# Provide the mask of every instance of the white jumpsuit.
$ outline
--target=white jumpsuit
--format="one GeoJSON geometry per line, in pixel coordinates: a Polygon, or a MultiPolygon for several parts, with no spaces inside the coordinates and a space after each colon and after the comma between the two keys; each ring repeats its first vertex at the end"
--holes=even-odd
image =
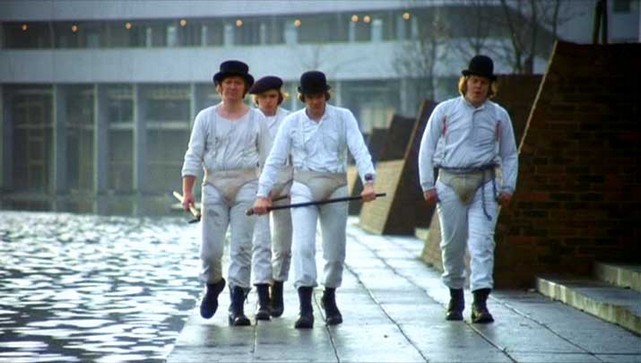
{"type": "Polygon", "coordinates": [[[498,205],[495,193],[503,191],[513,194],[516,185],[518,165],[518,155],[511,120],[505,109],[490,100],[476,108],[462,96],[442,102],[436,106],[429,119],[421,141],[419,153],[419,169],[421,189],[425,191],[436,188],[438,199],[437,209],[441,228],[441,243],[443,266],[443,283],[451,289],[462,289],[465,283],[465,248],[469,248],[471,273],[469,286],[472,291],[493,287],[494,251],[495,247],[494,234],[498,213],[498,205]],[[494,180],[494,175],[472,192],[471,200],[464,202],[451,185],[444,183],[443,170],[454,170],[468,176],[492,165],[500,166],[502,177],[501,181],[494,180]],[[440,168],[439,179],[434,181],[434,168],[440,168]]]}
{"type": "MultiPolygon", "coordinates": [[[[254,284],[260,284],[271,283],[272,279],[276,281],[284,281],[288,279],[291,260],[292,228],[290,209],[273,210],[269,215],[257,217],[254,236],[252,265],[254,284]]],[[[277,179],[278,183],[287,184],[283,190],[275,191],[279,195],[273,195],[274,199],[290,194],[289,187],[292,181],[292,172],[290,163],[287,158],[286,168],[280,170],[277,179]]],[[[290,112],[279,107],[274,116],[265,116],[270,134],[273,140],[282,121],[290,112]]],[[[284,205],[290,203],[290,198],[284,198],[274,202],[274,205],[284,205]]]]}
{"type": "Polygon", "coordinates": [[[271,140],[264,117],[259,111],[251,109],[246,115],[237,120],[228,120],[219,116],[217,110],[220,105],[215,105],[199,112],[195,119],[186,153],[182,170],[183,177],[189,175],[196,176],[200,169],[204,169],[206,176],[202,185],[202,209],[201,230],[202,237],[200,255],[202,261],[201,280],[206,283],[214,283],[222,279],[222,259],[227,229],[230,228],[230,264],[228,270],[228,284],[232,287],[250,288],[252,239],[256,217],[247,217],[245,211],[253,205],[257,188],[257,168],[263,163],[271,146],[271,140]],[[228,179],[222,177],[239,173],[239,177],[228,179]]]}
{"type": "MultiPolygon", "coordinates": [[[[319,122],[311,120],[304,109],[292,113],[286,117],[278,131],[272,148],[260,178],[257,196],[264,197],[269,194],[276,180],[278,169],[291,154],[294,170],[330,173],[338,175],[345,174],[347,166],[347,149],[352,155],[364,184],[364,176],[368,174],[375,178],[375,169],[354,115],[348,109],[326,105],[325,113],[319,122]]],[[[294,284],[296,288],[317,286],[317,271],[315,257],[316,228],[319,220],[321,228],[323,255],[325,262],[323,269],[323,285],[329,288],[339,288],[342,282],[343,265],[345,258],[347,203],[336,203],[323,205],[295,208],[291,210],[293,227],[293,246],[294,284]]],[[[312,191],[308,185],[295,180],[291,188],[292,204],[313,201],[312,191]]],[[[347,196],[347,187],[345,183],[333,191],[329,198],[343,197],[347,196]]]]}

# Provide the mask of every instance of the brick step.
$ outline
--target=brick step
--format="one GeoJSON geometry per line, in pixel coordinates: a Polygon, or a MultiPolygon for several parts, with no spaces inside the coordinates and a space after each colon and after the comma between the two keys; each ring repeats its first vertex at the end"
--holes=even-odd
{"type": "Polygon", "coordinates": [[[594,268],[594,275],[600,280],[619,287],[632,289],[641,292],[641,265],[637,264],[609,263],[603,262],[596,262],[594,268]]]}
{"type": "Polygon", "coordinates": [[[607,321],[621,326],[637,334],[641,334],[641,292],[612,285],[605,282],[583,277],[540,276],[536,277],[536,287],[539,292],[544,295],[607,321]]]}

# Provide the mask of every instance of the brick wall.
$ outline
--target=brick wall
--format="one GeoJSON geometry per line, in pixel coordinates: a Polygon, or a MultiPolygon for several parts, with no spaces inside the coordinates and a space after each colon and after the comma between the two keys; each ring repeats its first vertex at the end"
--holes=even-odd
{"type": "Polygon", "coordinates": [[[519,179],[513,205],[501,212],[497,234],[497,248],[496,275],[497,285],[531,286],[536,273],[589,274],[594,260],[641,262],[639,243],[641,235],[641,133],[638,126],[641,121],[641,72],[641,44],[599,45],[581,45],[559,42],[556,46],[527,125],[520,149],[520,164],[519,179]]]}

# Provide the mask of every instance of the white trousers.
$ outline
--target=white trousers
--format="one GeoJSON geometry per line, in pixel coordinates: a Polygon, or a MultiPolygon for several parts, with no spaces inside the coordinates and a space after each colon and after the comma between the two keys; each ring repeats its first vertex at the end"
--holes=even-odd
{"type": "MultiPolygon", "coordinates": [[[[273,210],[270,215],[258,216],[256,222],[253,242],[252,263],[252,268],[254,280],[254,284],[260,284],[271,283],[272,280],[279,281],[287,281],[291,262],[292,228],[291,214],[289,209],[273,210]]],[[[273,202],[274,206],[291,204],[289,198],[273,202]]]]}
{"type": "MultiPolygon", "coordinates": [[[[341,286],[346,250],[346,228],[348,207],[347,203],[334,203],[317,206],[301,207],[291,209],[293,232],[292,237],[293,243],[292,247],[294,271],[294,285],[297,289],[301,287],[317,287],[316,246],[317,223],[320,222],[324,263],[323,270],[323,285],[330,288],[336,288],[341,286]]],[[[310,189],[304,184],[294,181],[291,189],[292,203],[300,203],[313,201],[310,189]]],[[[330,198],[346,197],[348,193],[347,186],[342,186],[332,193],[330,198]]]]}
{"type": "Polygon", "coordinates": [[[497,220],[498,206],[491,180],[477,190],[471,202],[467,205],[463,204],[452,188],[437,180],[436,186],[439,200],[437,207],[441,229],[441,243],[443,270],[442,278],[445,285],[453,289],[463,289],[465,282],[465,254],[467,246],[470,254],[470,289],[473,291],[484,288],[493,288],[493,283],[494,249],[495,249],[494,232],[497,220]],[[485,211],[491,218],[486,217],[485,211]],[[483,203],[486,207],[484,212],[483,203]]]}
{"type": "MultiPolygon", "coordinates": [[[[284,209],[271,212],[271,226],[273,231],[272,238],[272,250],[273,252],[272,259],[273,280],[277,281],[287,281],[288,279],[292,256],[292,218],[290,209],[284,209]]],[[[291,201],[289,198],[277,201],[273,205],[283,205],[290,204],[291,201]]]]}
{"type": "Polygon", "coordinates": [[[227,280],[230,287],[238,286],[244,288],[250,288],[252,249],[252,239],[256,217],[246,215],[246,210],[253,206],[257,189],[257,180],[247,183],[240,188],[231,207],[226,203],[222,195],[216,188],[209,184],[202,185],[202,214],[201,221],[202,235],[200,253],[202,264],[200,279],[206,283],[214,283],[222,279],[222,259],[227,229],[230,228],[230,261],[227,280]]]}

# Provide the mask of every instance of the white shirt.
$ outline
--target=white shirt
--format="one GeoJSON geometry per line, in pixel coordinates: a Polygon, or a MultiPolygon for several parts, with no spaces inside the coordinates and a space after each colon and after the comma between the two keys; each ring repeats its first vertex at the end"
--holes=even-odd
{"type": "Polygon", "coordinates": [[[462,96],[441,102],[437,105],[431,114],[421,141],[419,153],[419,170],[421,189],[425,191],[434,188],[434,175],[433,171],[435,167],[454,168],[476,168],[493,164],[501,165],[503,182],[500,190],[513,194],[516,185],[518,166],[518,154],[511,120],[506,110],[497,104],[488,100],[479,107],[475,107],[462,96]]]}
{"type": "Polygon", "coordinates": [[[197,114],[191,133],[188,148],[185,154],[182,172],[182,176],[190,175],[195,176],[201,168],[214,171],[240,169],[255,168],[263,164],[271,147],[271,138],[264,115],[255,109],[250,109],[248,113],[237,120],[229,120],[221,117],[217,111],[221,104],[205,108],[197,114]]]}
{"type": "Polygon", "coordinates": [[[265,116],[271,137],[274,139],[276,135],[278,129],[281,124],[283,119],[290,113],[290,111],[282,108],[278,107],[275,115],[271,116],[265,116]]]}
{"type": "Polygon", "coordinates": [[[260,178],[257,196],[262,197],[267,196],[276,180],[277,171],[290,154],[295,169],[313,171],[339,173],[347,172],[347,148],[353,156],[359,173],[362,179],[369,173],[375,179],[375,171],[369,151],[366,146],[356,120],[351,111],[347,109],[334,106],[327,104],[321,121],[314,121],[307,116],[305,108],[289,114],[282,122],[260,178]]]}

